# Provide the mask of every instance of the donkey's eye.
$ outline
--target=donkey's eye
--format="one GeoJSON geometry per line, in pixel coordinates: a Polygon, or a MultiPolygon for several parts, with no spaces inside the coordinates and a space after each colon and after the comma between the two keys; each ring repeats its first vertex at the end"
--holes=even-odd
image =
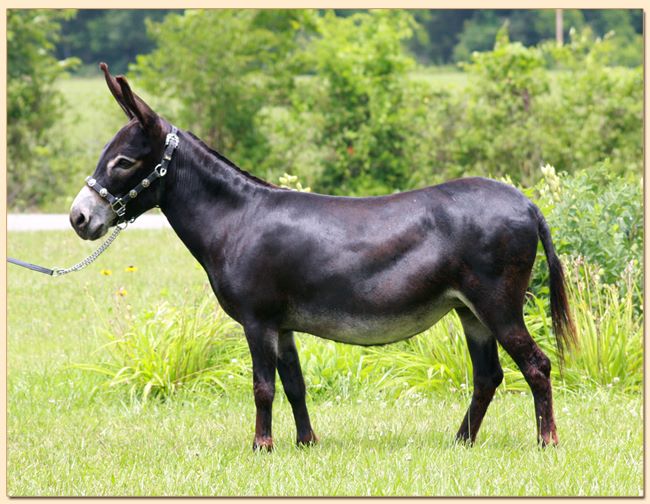
{"type": "Polygon", "coordinates": [[[125,169],[129,168],[135,164],[135,160],[132,160],[128,158],[122,157],[118,159],[114,165],[115,168],[120,168],[125,169]]]}

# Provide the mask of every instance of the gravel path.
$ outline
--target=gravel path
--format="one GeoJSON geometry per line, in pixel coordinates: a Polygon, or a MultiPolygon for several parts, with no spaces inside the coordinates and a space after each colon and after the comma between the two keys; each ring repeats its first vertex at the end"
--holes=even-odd
{"type": "MultiPolygon", "coordinates": [[[[7,231],[31,231],[54,230],[72,230],[69,220],[68,214],[9,214],[7,220],[7,231]]],[[[164,215],[158,214],[143,214],[135,222],[129,225],[129,229],[158,229],[171,228],[164,215]]]]}

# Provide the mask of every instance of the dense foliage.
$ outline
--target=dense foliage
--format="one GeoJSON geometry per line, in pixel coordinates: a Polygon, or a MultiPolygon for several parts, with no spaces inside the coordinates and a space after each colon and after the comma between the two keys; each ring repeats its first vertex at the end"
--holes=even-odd
{"type": "Polygon", "coordinates": [[[642,69],[607,68],[605,59],[612,47],[612,40],[594,40],[588,31],[578,34],[573,31],[570,43],[558,49],[553,43],[530,47],[508,41],[506,24],[499,34],[494,50],[475,54],[465,68],[471,79],[465,93],[463,120],[457,124],[456,150],[449,161],[451,168],[463,173],[511,174],[514,179],[531,183],[538,167],[548,162],[564,171],[571,172],[581,168],[586,169],[609,158],[611,170],[617,173],[640,172],[642,167],[642,69]],[[551,72],[546,64],[548,60],[555,64],[557,71],[551,72]]]}
{"type": "Polygon", "coordinates": [[[138,57],[137,63],[134,67],[139,83],[152,93],[178,105],[178,111],[163,108],[160,112],[200,135],[207,143],[245,166],[256,166],[266,154],[266,138],[262,136],[255,123],[256,114],[264,105],[281,99],[292,84],[291,76],[298,72],[299,63],[292,56],[302,29],[308,29],[309,22],[304,11],[264,11],[227,9],[229,10],[187,11],[183,15],[171,14],[162,23],[148,22],[148,31],[158,47],[152,53],[138,57]]]}
{"type": "Polygon", "coordinates": [[[347,19],[325,18],[314,46],[320,61],[310,79],[301,79],[292,94],[291,106],[286,112],[268,108],[259,116],[271,147],[263,174],[281,168],[298,175],[321,193],[374,194],[427,185],[460,175],[506,176],[530,186],[540,177],[539,167],[549,162],[561,171],[572,172],[606,162],[613,174],[640,173],[642,166],[642,107],[643,101],[642,68],[613,68],[606,66],[615,38],[594,39],[590,32],[572,33],[571,42],[558,49],[554,43],[530,47],[509,40],[507,24],[500,30],[493,50],[473,54],[470,62],[463,66],[469,77],[466,86],[442,90],[430,82],[409,80],[404,74],[407,63],[399,44],[404,34],[397,28],[355,32],[356,41],[349,35],[337,38],[336,32],[322,31],[324,25],[367,21],[380,14],[357,14],[347,19]],[[391,47],[391,52],[373,54],[376,67],[361,64],[375,47],[391,47]],[[356,53],[357,64],[351,72],[345,56],[356,53]],[[371,74],[379,68],[392,69],[393,75],[371,74]],[[318,52],[318,47],[328,47],[327,51],[318,52]]]}
{"type": "MultiPolygon", "coordinates": [[[[292,95],[291,119],[299,123],[287,131],[312,131],[313,136],[310,140],[322,153],[319,159],[313,159],[312,169],[319,170],[319,187],[326,187],[334,194],[379,194],[407,188],[410,168],[406,152],[408,139],[408,117],[403,114],[407,71],[414,66],[414,61],[404,54],[401,43],[411,36],[413,19],[403,11],[375,11],[369,14],[357,14],[342,19],[330,13],[317,20],[316,28],[317,34],[306,49],[315,77],[303,82],[299,90],[292,95]],[[311,123],[314,117],[319,117],[317,130],[311,123]]],[[[287,138],[279,143],[272,142],[272,157],[265,162],[269,170],[273,170],[275,164],[296,170],[295,165],[283,163],[284,153],[279,150],[291,140],[287,138]]],[[[265,130],[272,138],[276,125],[284,125],[271,114],[265,120],[265,130]]]]}
{"type": "Polygon", "coordinates": [[[64,102],[55,85],[56,80],[70,67],[75,64],[75,60],[58,61],[53,55],[54,44],[58,39],[61,21],[71,16],[73,11],[12,9],[8,11],[7,22],[8,65],[7,70],[7,120],[8,126],[7,143],[8,205],[15,207],[23,207],[33,205],[53,196],[59,187],[60,175],[67,167],[61,155],[65,139],[56,132],[55,127],[63,112],[64,102]]]}
{"type": "MultiPolygon", "coordinates": [[[[491,49],[496,32],[506,19],[510,22],[512,39],[528,46],[555,37],[555,9],[420,9],[409,11],[419,23],[416,35],[408,44],[417,60],[427,64],[447,64],[457,61],[467,61],[472,52],[491,49]]],[[[145,31],[145,19],[160,21],[171,12],[182,12],[182,10],[154,9],[79,9],[77,15],[63,23],[62,36],[57,44],[57,57],[62,58],[73,56],[80,58],[84,64],[79,71],[86,73],[93,72],[98,61],[106,61],[118,72],[125,72],[128,64],[133,62],[138,54],[145,54],[155,49],[155,44],[145,31]]],[[[639,9],[563,9],[564,36],[567,40],[570,27],[580,30],[588,26],[601,37],[612,31],[616,33],[620,41],[613,55],[612,64],[634,66],[642,62],[643,11],[639,9]]],[[[364,11],[359,9],[338,9],[334,11],[340,18],[364,11]]]]}

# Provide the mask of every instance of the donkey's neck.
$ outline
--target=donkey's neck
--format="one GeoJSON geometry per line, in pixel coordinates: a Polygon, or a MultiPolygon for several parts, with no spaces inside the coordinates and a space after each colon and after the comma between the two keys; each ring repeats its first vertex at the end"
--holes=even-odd
{"type": "Polygon", "coordinates": [[[232,229],[243,224],[242,218],[256,208],[272,191],[280,189],[245,172],[224,157],[212,150],[194,135],[183,132],[180,136],[180,142],[165,180],[160,206],[174,230],[197,260],[204,266],[217,260],[218,250],[223,248],[224,243],[232,229]]]}

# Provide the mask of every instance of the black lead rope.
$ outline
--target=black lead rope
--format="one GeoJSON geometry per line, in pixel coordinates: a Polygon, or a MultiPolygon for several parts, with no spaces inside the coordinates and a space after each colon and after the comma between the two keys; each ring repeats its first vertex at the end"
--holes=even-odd
{"type": "Polygon", "coordinates": [[[8,257],[7,259],[9,263],[15,264],[31,270],[49,275],[54,275],[54,270],[19,260],[14,258],[8,257]]]}
{"type": "Polygon", "coordinates": [[[51,269],[9,257],[7,258],[8,262],[34,271],[56,277],[81,270],[96,260],[101,253],[114,241],[117,236],[132,220],[127,222],[125,216],[127,203],[138,196],[143,190],[151,186],[154,181],[165,176],[173,154],[179,143],[178,131],[176,127],[172,125],[172,131],[166,136],[166,146],[161,162],[157,165],[152,173],[122,197],[115,197],[91,177],[86,177],[86,184],[103,198],[107,200],[118,217],[118,223],[113,232],[101,246],[92,254],[70,268],[57,268],[51,269]]]}

